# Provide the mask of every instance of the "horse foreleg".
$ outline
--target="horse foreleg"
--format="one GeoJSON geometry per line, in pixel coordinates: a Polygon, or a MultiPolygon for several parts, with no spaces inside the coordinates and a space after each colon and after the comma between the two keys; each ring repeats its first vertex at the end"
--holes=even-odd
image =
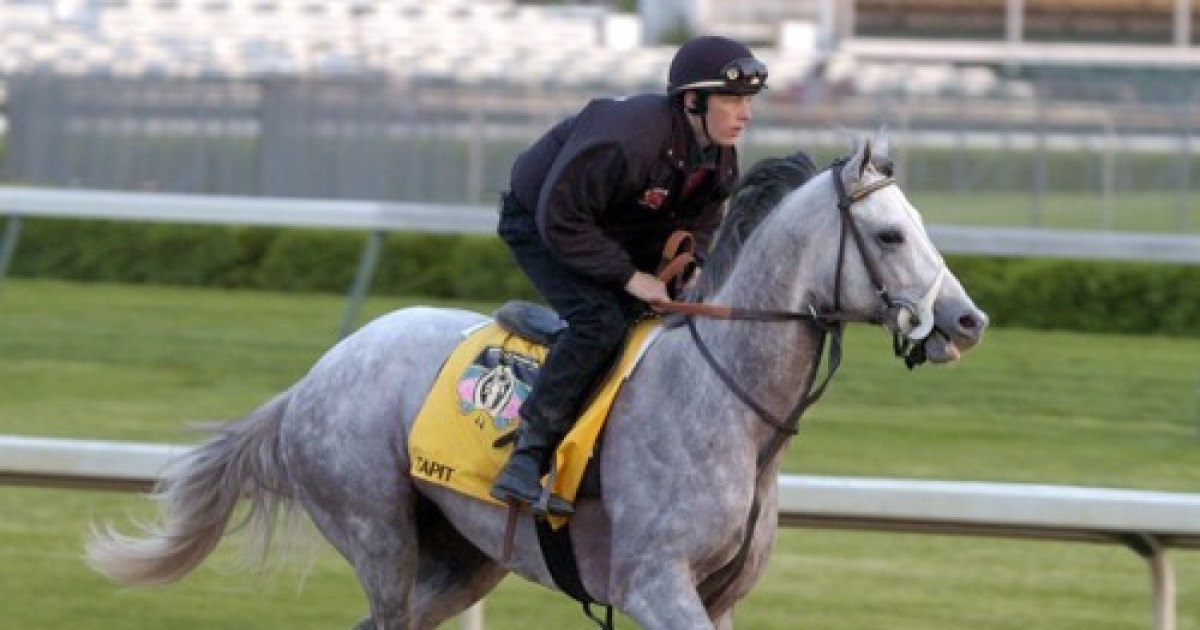
{"type": "Polygon", "coordinates": [[[715,630],[716,627],[710,619],[690,577],[661,566],[647,568],[631,575],[626,587],[618,596],[617,606],[646,630],[715,630]]]}

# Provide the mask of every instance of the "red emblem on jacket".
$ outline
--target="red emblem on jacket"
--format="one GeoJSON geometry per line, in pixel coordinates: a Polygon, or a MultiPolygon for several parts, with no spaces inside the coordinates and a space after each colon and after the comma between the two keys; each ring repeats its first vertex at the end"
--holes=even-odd
{"type": "Polygon", "coordinates": [[[640,204],[654,210],[660,209],[665,202],[669,194],[669,190],[665,188],[650,188],[643,193],[640,204]]]}

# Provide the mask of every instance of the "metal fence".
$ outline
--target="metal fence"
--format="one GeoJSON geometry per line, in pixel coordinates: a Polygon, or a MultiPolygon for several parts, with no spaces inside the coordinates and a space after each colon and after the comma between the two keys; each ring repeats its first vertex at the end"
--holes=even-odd
{"type": "MultiPolygon", "coordinates": [[[[322,77],[283,76],[239,79],[113,78],[31,75],[7,77],[8,148],[0,173],[7,182],[57,187],[318,198],[490,203],[505,186],[512,158],[541,132],[594,96],[617,95],[616,88],[508,80],[471,83],[377,75],[322,77]]],[[[1194,149],[1200,141],[1200,82],[1192,69],[1110,74],[1095,71],[1021,72],[984,88],[920,90],[921,69],[899,64],[869,77],[826,73],[797,89],[768,94],[755,109],[756,120],[744,143],[745,162],[802,148],[825,160],[848,150],[843,130],[888,128],[896,146],[906,191],[923,202],[929,222],[1178,232],[1200,230],[1193,192],[1200,183],[1194,149]]]]}

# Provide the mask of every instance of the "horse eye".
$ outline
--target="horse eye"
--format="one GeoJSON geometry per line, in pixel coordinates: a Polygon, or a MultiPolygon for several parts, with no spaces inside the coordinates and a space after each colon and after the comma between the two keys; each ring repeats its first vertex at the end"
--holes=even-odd
{"type": "Polygon", "coordinates": [[[879,231],[878,238],[880,242],[886,245],[899,245],[905,242],[904,235],[902,231],[898,229],[888,229],[880,232],[879,231]]]}

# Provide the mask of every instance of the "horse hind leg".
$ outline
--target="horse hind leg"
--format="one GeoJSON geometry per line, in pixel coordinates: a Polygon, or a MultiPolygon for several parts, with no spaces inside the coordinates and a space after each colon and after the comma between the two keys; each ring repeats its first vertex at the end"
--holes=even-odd
{"type": "Polygon", "coordinates": [[[462,612],[492,589],[507,572],[463,538],[432,503],[421,497],[407,484],[403,484],[398,499],[379,502],[369,514],[360,509],[353,514],[342,510],[330,511],[309,502],[309,514],[316,525],[353,568],[368,600],[371,614],[356,626],[356,630],[433,630],[442,622],[462,612]]]}
{"type": "Polygon", "coordinates": [[[419,496],[416,508],[419,545],[419,563],[415,602],[415,617],[420,621],[419,628],[433,629],[446,620],[463,612],[493,589],[508,572],[462,536],[439,509],[428,499],[419,496]]]}
{"type": "Polygon", "coordinates": [[[414,503],[410,488],[384,483],[392,489],[373,494],[366,486],[350,488],[342,501],[332,501],[327,493],[318,494],[326,500],[319,500],[310,495],[302,499],[314,524],[352,567],[368,601],[371,614],[355,627],[364,630],[414,630],[419,627],[415,622],[411,603],[418,559],[414,503]]]}

